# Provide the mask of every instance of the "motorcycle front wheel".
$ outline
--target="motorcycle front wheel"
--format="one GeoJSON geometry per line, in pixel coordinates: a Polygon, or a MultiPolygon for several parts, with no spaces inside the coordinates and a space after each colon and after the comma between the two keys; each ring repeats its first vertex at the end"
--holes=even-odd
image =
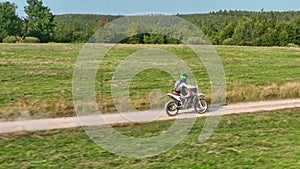
{"type": "Polygon", "coordinates": [[[178,106],[176,101],[170,101],[166,106],[166,113],[170,116],[176,116],[177,115],[179,111],[177,107],[178,107],[178,106]]]}
{"type": "Polygon", "coordinates": [[[196,112],[200,114],[202,114],[206,112],[208,108],[208,102],[204,99],[198,99],[200,100],[196,101],[194,107],[196,112]]]}

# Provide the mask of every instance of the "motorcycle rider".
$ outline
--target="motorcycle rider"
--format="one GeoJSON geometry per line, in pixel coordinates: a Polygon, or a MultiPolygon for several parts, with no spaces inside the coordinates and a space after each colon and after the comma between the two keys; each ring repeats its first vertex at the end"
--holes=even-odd
{"type": "MultiPolygon", "coordinates": [[[[174,87],[174,91],[178,94],[180,94],[180,95],[183,100],[182,101],[184,106],[187,100],[188,102],[189,100],[189,104],[191,104],[189,99],[190,99],[191,94],[189,93],[190,92],[185,90],[188,89],[193,89],[197,87],[187,84],[187,80],[188,76],[189,75],[183,74],[180,75],[180,80],[175,83],[174,87]]],[[[192,106],[190,105],[188,105],[188,108],[192,106]]]]}

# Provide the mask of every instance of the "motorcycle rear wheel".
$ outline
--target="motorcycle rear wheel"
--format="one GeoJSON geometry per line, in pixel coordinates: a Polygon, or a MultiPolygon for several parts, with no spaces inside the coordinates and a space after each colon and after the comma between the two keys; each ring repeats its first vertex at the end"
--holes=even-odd
{"type": "Polygon", "coordinates": [[[177,115],[179,111],[178,106],[176,101],[170,101],[166,106],[166,113],[170,116],[176,116],[177,115]]]}

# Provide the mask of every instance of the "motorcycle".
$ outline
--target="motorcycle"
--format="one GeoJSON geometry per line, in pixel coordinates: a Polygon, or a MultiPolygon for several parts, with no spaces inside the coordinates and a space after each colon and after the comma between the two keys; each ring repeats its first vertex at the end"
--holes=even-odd
{"type": "Polygon", "coordinates": [[[166,105],[166,113],[170,116],[176,116],[179,112],[179,110],[187,110],[193,107],[191,106],[194,105],[194,109],[198,114],[202,114],[206,112],[208,109],[208,103],[206,99],[204,99],[205,94],[201,93],[198,93],[198,89],[196,88],[192,89],[190,89],[189,94],[190,96],[187,98],[181,97],[183,96],[179,93],[171,93],[166,95],[172,99],[172,101],[169,101],[166,105]]]}

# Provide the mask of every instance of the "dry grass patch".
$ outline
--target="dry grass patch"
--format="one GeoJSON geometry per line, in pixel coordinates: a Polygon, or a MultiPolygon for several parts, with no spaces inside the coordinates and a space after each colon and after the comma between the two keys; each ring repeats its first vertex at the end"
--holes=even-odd
{"type": "Polygon", "coordinates": [[[227,102],[231,103],[243,101],[248,101],[269,100],[280,99],[295,98],[299,98],[300,96],[300,83],[298,82],[289,82],[281,84],[275,83],[274,82],[271,86],[263,87],[253,86],[255,85],[246,86],[239,84],[234,84],[228,89],[227,94],[227,102]]]}

